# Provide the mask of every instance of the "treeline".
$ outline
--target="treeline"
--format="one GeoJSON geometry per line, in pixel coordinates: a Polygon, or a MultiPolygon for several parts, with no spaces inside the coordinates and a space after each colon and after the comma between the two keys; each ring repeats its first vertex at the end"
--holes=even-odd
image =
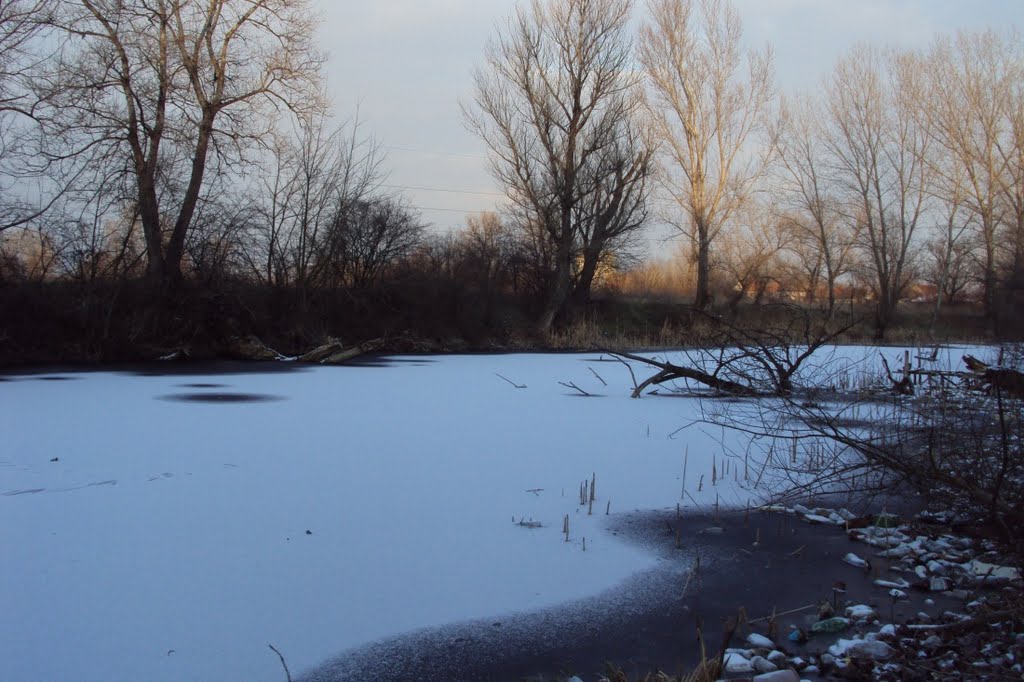
{"type": "Polygon", "coordinates": [[[294,349],[329,335],[398,338],[407,333],[479,344],[512,337],[540,339],[594,313],[593,293],[600,289],[642,299],[655,293],[707,311],[774,299],[815,306],[831,317],[841,305],[869,306],[877,338],[884,336],[904,298],[934,298],[933,319],[943,304],[977,299],[994,329],[1001,331],[1024,286],[1024,51],[1016,31],[969,33],[940,37],[925,51],[859,46],[845,56],[812,94],[781,94],[775,85],[772,49],[745,50],[740,17],[726,0],[649,0],[635,32],[631,0],[532,0],[507,19],[489,43],[463,110],[466,125],[488,145],[491,173],[507,198],[498,212],[468,217],[465,230],[439,235],[400,194],[386,188],[386,157],[358,120],[334,124],[322,87],[326,56],[312,42],[317,18],[310,0],[125,1],[121,0],[11,0],[0,6],[0,331],[9,358],[31,353],[40,339],[81,344],[69,357],[106,357],[229,335],[260,333],[294,349]],[[671,258],[644,260],[650,227],[670,223],[680,236],[671,258]]]}
{"type": "Polygon", "coordinates": [[[744,50],[740,16],[724,0],[649,0],[638,35],[632,34],[631,3],[624,0],[556,0],[524,6],[489,45],[485,65],[477,71],[475,106],[469,110],[470,124],[491,148],[493,170],[523,223],[542,226],[557,260],[547,305],[555,320],[571,311],[573,299],[566,296],[574,281],[587,285],[586,264],[617,250],[654,215],[678,228],[693,266],[694,305],[702,310],[711,306],[716,292],[734,305],[747,296],[783,289],[789,298],[822,301],[831,314],[840,289],[869,291],[877,337],[882,338],[911,287],[930,280],[941,303],[977,286],[988,319],[997,322],[1002,290],[1020,287],[1024,255],[1024,87],[1024,54],[1017,31],[968,33],[939,38],[922,52],[860,45],[839,61],[813,93],[782,96],[775,87],[772,48],[744,50]]]}

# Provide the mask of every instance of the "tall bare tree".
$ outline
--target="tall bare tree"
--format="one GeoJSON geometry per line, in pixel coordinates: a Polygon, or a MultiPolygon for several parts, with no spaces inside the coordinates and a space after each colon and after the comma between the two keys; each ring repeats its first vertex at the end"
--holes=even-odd
{"type": "MultiPolygon", "coordinates": [[[[943,171],[941,179],[942,189],[937,197],[940,207],[941,225],[928,244],[928,252],[932,260],[931,279],[936,288],[936,299],[929,331],[934,331],[943,302],[953,304],[956,295],[968,285],[971,273],[970,262],[974,256],[970,231],[974,228],[971,213],[975,220],[981,220],[982,216],[965,207],[966,200],[969,171],[960,165],[943,171]]],[[[987,274],[981,280],[987,285],[987,274]]],[[[980,230],[983,237],[986,231],[980,230]]],[[[987,255],[984,260],[987,266],[987,255]]]]}
{"type": "Polygon", "coordinates": [[[769,145],[756,150],[757,135],[766,130],[767,116],[774,93],[773,56],[769,47],[745,53],[742,48],[742,21],[728,0],[650,0],[650,21],[641,30],[638,55],[649,80],[651,92],[650,119],[667,161],[666,188],[686,216],[679,229],[694,243],[698,266],[696,307],[706,308],[711,304],[710,283],[711,248],[715,238],[751,193],[766,167],[769,145]]]}
{"type": "Polygon", "coordinates": [[[828,142],[836,175],[846,196],[848,217],[858,225],[859,243],[868,260],[868,278],[872,283],[876,301],[876,337],[882,339],[896,312],[897,305],[913,278],[917,243],[914,238],[926,215],[927,201],[932,190],[930,169],[925,157],[931,139],[915,110],[922,95],[922,67],[917,57],[879,50],[863,44],[839,61],[827,84],[829,127],[828,142]]]}
{"type": "Polygon", "coordinates": [[[50,131],[64,143],[55,154],[94,152],[103,163],[122,170],[126,188],[137,207],[146,242],[149,275],[154,281],[173,284],[181,279],[184,249],[211,162],[244,159],[272,124],[277,109],[307,110],[320,105],[316,87],[324,57],[313,45],[316,16],[307,0],[58,0],[52,23],[63,35],[61,48],[47,70],[37,81],[38,91],[48,106],[40,110],[50,131]]]}
{"type": "Polygon", "coordinates": [[[485,62],[474,74],[474,105],[463,107],[468,127],[485,141],[489,149],[492,174],[505,191],[515,211],[533,234],[542,233],[552,249],[552,271],[538,328],[543,332],[568,316],[573,300],[586,299],[597,263],[616,240],[644,225],[647,177],[651,174],[650,152],[635,122],[639,105],[638,78],[631,66],[631,44],[627,29],[633,0],[533,0],[528,7],[520,8],[486,49],[485,62]]]}
{"type": "Polygon", "coordinates": [[[1010,80],[1009,92],[1004,102],[1005,107],[1004,111],[1009,123],[1009,130],[1006,139],[1000,143],[999,154],[1003,162],[1003,173],[1001,178],[1000,187],[1005,222],[1010,232],[1010,241],[1012,252],[1012,285],[1015,290],[1020,291],[1024,290],[1024,56],[1019,53],[1013,65],[1013,76],[1010,80]]]}
{"type": "Polygon", "coordinates": [[[992,316],[994,312],[997,271],[998,231],[1000,224],[1000,190],[1008,162],[999,153],[1000,146],[1012,137],[1011,122],[1006,115],[1016,64],[1021,58],[1020,35],[1016,33],[1001,34],[991,30],[977,33],[961,32],[952,37],[939,37],[928,56],[930,95],[921,102],[921,113],[930,119],[930,130],[944,153],[935,155],[934,171],[938,194],[947,197],[955,196],[973,216],[983,248],[983,294],[986,314],[992,316]]]}

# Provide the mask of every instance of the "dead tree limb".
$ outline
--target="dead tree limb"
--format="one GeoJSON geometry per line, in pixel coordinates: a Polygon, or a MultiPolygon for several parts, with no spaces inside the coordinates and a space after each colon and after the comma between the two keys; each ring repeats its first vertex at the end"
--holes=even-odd
{"type": "Polygon", "coordinates": [[[677,365],[623,352],[602,351],[615,356],[644,363],[650,366],[660,369],[658,373],[636,386],[632,394],[632,398],[639,398],[644,390],[652,385],[658,385],[672,380],[685,379],[693,380],[718,390],[735,395],[753,395],[757,393],[751,387],[718,377],[703,371],[677,365]]]}

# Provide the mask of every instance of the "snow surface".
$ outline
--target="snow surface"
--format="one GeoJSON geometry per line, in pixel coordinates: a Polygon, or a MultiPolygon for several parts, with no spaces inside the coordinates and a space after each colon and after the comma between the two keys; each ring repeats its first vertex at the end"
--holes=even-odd
{"type": "Polygon", "coordinates": [[[268,643],[283,652],[294,675],[358,645],[421,628],[543,608],[599,593],[654,565],[655,557],[602,531],[607,503],[612,514],[639,509],[745,504],[757,494],[744,489],[742,462],[733,461],[727,480],[712,486],[712,460],[722,476],[722,431],[689,424],[699,416],[699,401],[669,397],[629,399],[632,382],[625,366],[597,355],[495,355],[403,358],[389,367],[354,366],[224,375],[150,376],[113,372],[66,374],[67,381],[45,381],[29,374],[0,381],[0,546],[0,679],[19,681],[281,680],[283,669],[268,643]],[[280,398],[261,402],[181,402],[167,397],[198,393],[255,394],[280,398]],[[578,505],[579,484],[597,474],[593,517],[578,505]],[[559,382],[573,383],[597,397],[580,397],[559,382]],[[562,518],[570,516],[570,542],[563,541],[562,518]],[[515,525],[523,517],[543,524],[540,529],[515,525]],[[686,497],[681,499],[684,459],[687,452],[686,497]]]}

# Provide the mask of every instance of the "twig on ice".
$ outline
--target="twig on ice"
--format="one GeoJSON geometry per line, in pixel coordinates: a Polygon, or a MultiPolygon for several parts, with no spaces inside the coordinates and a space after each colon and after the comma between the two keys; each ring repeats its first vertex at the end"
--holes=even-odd
{"type": "Polygon", "coordinates": [[[588,393],[580,388],[572,382],[567,383],[563,382],[557,382],[561,385],[567,388],[573,389],[577,391],[582,395],[588,397],[593,397],[588,393]]]}
{"type": "Polygon", "coordinates": [[[277,654],[284,669],[286,674],[287,682],[292,682],[292,678],[290,672],[283,656],[280,651],[271,644],[268,644],[269,648],[277,654]]]}
{"type": "Polygon", "coordinates": [[[524,384],[518,384],[505,377],[495,371],[495,375],[502,379],[514,387],[518,389],[524,389],[528,387],[524,384]]]}

